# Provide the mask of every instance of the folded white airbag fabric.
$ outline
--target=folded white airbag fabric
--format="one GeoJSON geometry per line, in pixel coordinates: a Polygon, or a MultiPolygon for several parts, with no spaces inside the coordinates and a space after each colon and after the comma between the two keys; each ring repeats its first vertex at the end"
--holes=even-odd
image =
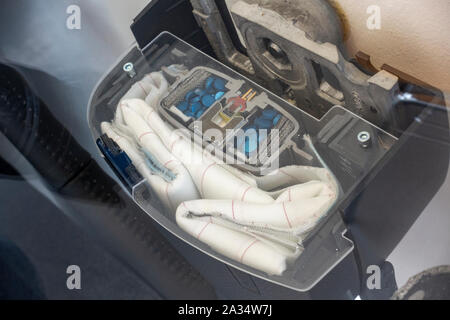
{"type": "Polygon", "coordinates": [[[130,157],[136,167],[144,176],[169,211],[175,214],[176,221],[180,227],[192,236],[205,243],[222,255],[269,274],[280,275],[284,272],[290,262],[296,259],[302,251],[301,241],[306,235],[328,211],[337,198],[338,186],[328,169],[303,166],[287,166],[274,171],[262,177],[256,177],[221,162],[199,146],[192,143],[185,135],[174,129],[160,117],[157,111],[157,104],[163,93],[167,91],[168,85],[161,73],[153,73],[143,79],[144,84],[133,86],[119,104],[113,124],[102,123],[102,131],[115,141],[130,157]],[[175,175],[175,179],[169,182],[157,175],[145,166],[143,153],[139,148],[153,156],[175,175]]]}
{"type": "MultiPolygon", "coordinates": [[[[153,111],[145,103],[140,106],[144,108],[138,110],[139,114],[131,109],[126,112],[122,112],[122,108],[127,108],[122,99],[119,103],[113,123],[103,122],[101,125],[101,130],[117,143],[122,150],[129,156],[136,168],[146,179],[165,207],[170,212],[174,212],[181,202],[199,198],[198,191],[193,183],[189,173],[183,165],[172,155],[166,150],[159,137],[152,130],[142,118],[141,114],[148,116],[149,111],[153,111]],[[141,145],[151,154],[168,170],[175,174],[176,178],[172,181],[167,181],[153,171],[146,165],[145,156],[140,150],[141,145]],[[140,135],[136,136],[133,127],[144,128],[140,135]],[[124,113],[126,116],[131,126],[124,121],[124,113]]],[[[137,97],[156,103],[159,99],[161,95],[167,92],[167,83],[163,76],[159,73],[153,73],[146,76],[140,81],[134,84],[125,96],[130,98],[137,97]]]]}

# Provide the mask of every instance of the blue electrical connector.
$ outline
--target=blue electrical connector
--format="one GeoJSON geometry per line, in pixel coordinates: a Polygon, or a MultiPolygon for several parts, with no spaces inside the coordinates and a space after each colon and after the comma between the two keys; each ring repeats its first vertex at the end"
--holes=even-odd
{"type": "Polygon", "coordinates": [[[140,173],[139,173],[126,153],[110,138],[104,133],[96,142],[99,148],[103,154],[107,162],[109,163],[129,192],[132,193],[133,187],[140,183],[144,179],[140,173]]]}

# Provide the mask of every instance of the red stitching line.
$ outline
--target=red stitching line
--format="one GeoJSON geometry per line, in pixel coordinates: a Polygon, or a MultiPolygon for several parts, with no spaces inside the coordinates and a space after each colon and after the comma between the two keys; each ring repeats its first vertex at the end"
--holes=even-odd
{"type": "Polygon", "coordinates": [[[147,96],[148,94],[149,93],[145,90],[140,81],[138,82],[137,82],[140,87],[144,92],[147,96]]]}
{"type": "Polygon", "coordinates": [[[208,226],[212,223],[211,219],[209,222],[205,224],[205,225],[202,229],[197,236],[197,238],[198,240],[203,232],[207,227],[208,226]]]}
{"type": "Polygon", "coordinates": [[[170,151],[172,154],[173,150],[173,149],[175,145],[175,144],[181,140],[181,137],[178,138],[178,139],[173,142],[172,143],[170,147],[170,151]]]}
{"type": "Polygon", "coordinates": [[[241,201],[244,201],[245,196],[249,189],[250,191],[251,187],[250,185],[249,187],[247,187],[243,194],[241,198],[241,201]]]}
{"type": "Polygon", "coordinates": [[[162,166],[167,167],[167,165],[173,161],[175,160],[173,159],[172,159],[168,161],[162,166]]]}
{"type": "Polygon", "coordinates": [[[151,131],[147,131],[149,132],[146,132],[140,135],[138,139],[140,142],[141,140],[145,135],[150,134],[155,134],[155,133],[151,131]]]}
{"type": "Polygon", "coordinates": [[[240,258],[240,262],[242,263],[244,257],[247,252],[250,248],[251,247],[260,240],[256,239],[245,249],[240,258]]]}
{"type": "Polygon", "coordinates": [[[285,204],[283,201],[282,203],[284,214],[288,223],[289,227],[292,228],[292,226],[290,222],[289,218],[286,211],[285,204]]]}
{"type": "Polygon", "coordinates": [[[206,168],[202,174],[201,181],[201,192],[203,195],[203,183],[205,175],[209,168],[210,168],[217,163],[213,163],[211,164],[206,168]]]}

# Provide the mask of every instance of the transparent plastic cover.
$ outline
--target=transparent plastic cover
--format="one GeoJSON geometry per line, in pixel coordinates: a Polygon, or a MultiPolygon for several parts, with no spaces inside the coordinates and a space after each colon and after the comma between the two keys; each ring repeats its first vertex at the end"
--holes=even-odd
{"type": "Polygon", "coordinates": [[[90,103],[88,118],[93,135],[102,154],[135,201],[156,221],[178,237],[205,253],[225,263],[256,276],[299,291],[308,290],[323,277],[353,249],[353,244],[345,235],[346,229],[339,211],[340,205],[351,197],[371,171],[382,163],[382,159],[395,143],[395,138],[337,105],[320,119],[312,117],[258,85],[170,34],[163,33],[142,50],[133,48],[99,83],[90,103]]]}

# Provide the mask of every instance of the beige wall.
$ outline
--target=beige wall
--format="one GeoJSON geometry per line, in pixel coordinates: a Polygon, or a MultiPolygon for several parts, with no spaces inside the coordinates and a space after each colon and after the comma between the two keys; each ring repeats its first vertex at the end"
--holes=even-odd
{"type": "Polygon", "coordinates": [[[349,53],[354,54],[359,50],[371,55],[373,64],[378,67],[385,63],[450,93],[450,0],[335,0],[340,6],[348,26],[348,38],[346,42],[349,53]],[[379,5],[381,9],[381,30],[369,30],[366,25],[369,15],[366,11],[370,5],[379,5]]]}

